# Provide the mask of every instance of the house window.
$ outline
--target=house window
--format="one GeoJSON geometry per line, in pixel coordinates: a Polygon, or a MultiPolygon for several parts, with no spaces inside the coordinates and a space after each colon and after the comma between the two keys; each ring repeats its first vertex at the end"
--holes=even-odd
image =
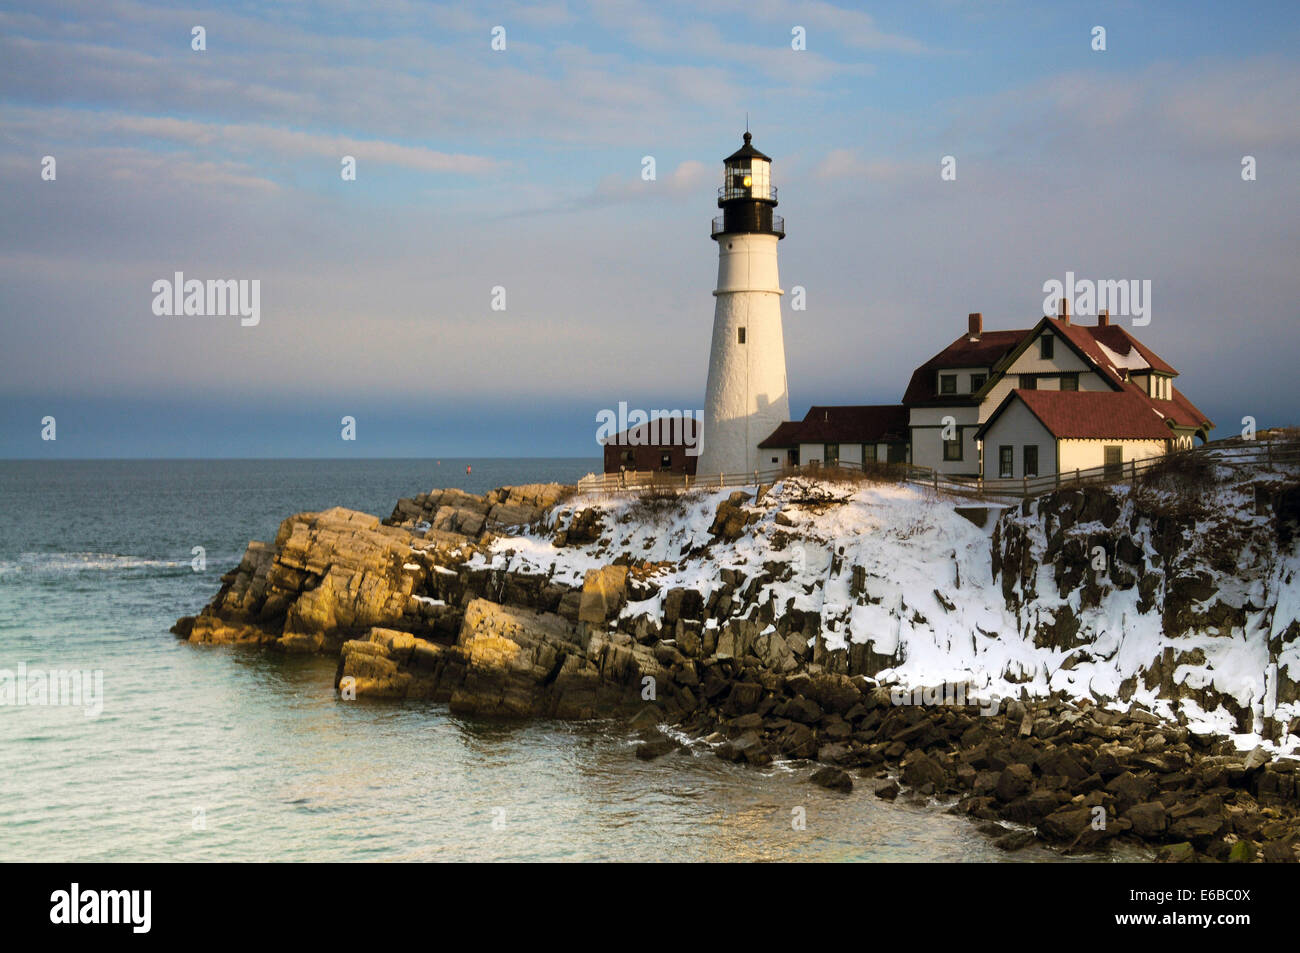
{"type": "Polygon", "coordinates": [[[1060,390],[1065,391],[1078,391],[1079,387],[1079,381],[1078,374],[1065,374],[1060,379],[1060,390]]]}
{"type": "Polygon", "coordinates": [[[738,340],[738,344],[746,344],[746,327],[738,327],[737,332],[738,340]]]}
{"type": "Polygon", "coordinates": [[[1027,445],[1023,447],[1023,476],[1028,477],[1035,477],[1039,475],[1038,466],[1038,447],[1035,445],[1027,445]]]}
{"type": "Polygon", "coordinates": [[[983,374],[971,374],[971,392],[974,393],[978,392],[984,385],[987,379],[987,376],[983,374]]]}
{"type": "Polygon", "coordinates": [[[940,393],[944,395],[956,394],[956,384],[957,380],[956,375],[940,375],[940,393]]]}
{"type": "Polygon", "coordinates": [[[1018,383],[1020,389],[1030,390],[1034,390],[1038,389],[1037,385],[1038,379],[1036,375],[1028,374],[1020,374],[1018,383]]]}
{"type": "Polygon", "coordinates": [[[963,449],[960,428],[955,439],[943,441],[943,459],[946,461],[959,461],[963,459],[963,449]]]}
{"type": "Polygon", "coordinates": [[[877,460],[877,448],[875,444],[864,444],[863,449],[863,459],[865,463],[875,463],[877,460]]]}
{"type": "Polygon", "coordinates": [[[827,443],[824,447],[824,454],[823,459],[827,465],[838,463],[840,452],[840,445],[837,443],[827,443]]]}
{"type": "Polygon", "coordinates": [[[1013,477],[1013,462],[1014,446],[1002,445],[999,448],[999,478],[1009,479],[1013,477]]]}
{"type": "Polygon", "coordinates": [[[1053,359],[1054,353],[1054,338],[1049,335],[1044,335],[1039,338],[1040,348],[1040,358],[1044,360],[1049,360],[1053,359]]]}
{"type": "Polygon", "coordinates": [[[671,452],[663,452],[661,455],[661,468],[666,469],[671,469],[671,452]]]}
{"type": "Polygon", "coordinates": [[[1123,459],[1122,446],[1104,446],[1104,470],[1106,479],[1119,479],[1122,475],[1123,459]]]}

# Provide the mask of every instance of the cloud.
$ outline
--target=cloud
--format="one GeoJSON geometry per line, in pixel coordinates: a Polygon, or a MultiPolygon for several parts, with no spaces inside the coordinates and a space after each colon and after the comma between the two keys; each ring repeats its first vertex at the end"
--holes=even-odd
{"type": "Polygon", "coordinates": [[[823,181],[850,179],[873,182],[883,182],[894,181],[917,171],[915,165],[891,160],[865,160],[858,150],[840,148],[831,150],[812,170],[813,178],[823,181]]]}
{"type": "Polygon", "coordinates": [[[162,117],[118,116],[108,124],[112,131],[134,133],[147,138],[166,139],[204,148],[235,146],[283,155],[297,155],[335,158],[349,154],[361,159],[428,172],[467,174],[481,174],[497,171],[505,166],[505,162],[485,156],[446,153],[422,147],[410,146],[379,140],[365,140],[347,136],[335,136],[246,124],[216,124],[162,117]]]}

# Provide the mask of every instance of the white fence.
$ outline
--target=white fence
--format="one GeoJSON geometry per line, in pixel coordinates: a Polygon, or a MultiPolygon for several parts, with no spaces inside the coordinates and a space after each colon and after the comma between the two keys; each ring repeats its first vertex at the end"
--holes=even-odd
{"type": "Polygon", "coordinates": [[[1234,468],[1300,465],[1300,442],[1262,439],[1250,441],[1234,438],[1168,454],[1120,464],[1019,479],[999,480],[944,475],[932,469],[911,464],[868,463],[776,468],[739,473],[683,475],[649,471],[626,471],[608,474],[590,474],[578,481],[578,492],[601,494],[664,492],[762,485],[793,476],[830,476],[862,473],[885,481],[905,482],[956,495],[984,498],[1023,498],[1037,496],[1060,488],[1130,482],[1156,468],[1176,466],[1179,459],[1201,458],[1214,465],[1234,468]]]}

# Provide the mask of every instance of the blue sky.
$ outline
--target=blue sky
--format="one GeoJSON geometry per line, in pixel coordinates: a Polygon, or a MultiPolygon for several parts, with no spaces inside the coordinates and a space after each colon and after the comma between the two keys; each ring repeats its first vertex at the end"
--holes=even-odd
{"type": "Polygon", "coordinates": [[[1295,4],[918,2],[893,4],[612,2],[460,5],[400,2],[172,4],[9,2],[0,22],[0,457],[595,455],[595,413],[606,407],[689,409],[702,407],[716,262],[708,231],[722,159],[738,145],[747,112],[756,145],[771,156],[789,236],[781,245],[782,284],[807,288],[807,311],[785,313],[791,405],[897,401],[912,369],[961,333],[968,311],[983,311],[987,327],[1028,327],[1041,312],[1043,282],[1071,270],[1081,277],[1152,280],[1152,324],[1134,332],[1183,373],[1177,384],[1229,435],[1248,414],[1263,424],[1296,423],[1300,156],[1300,17],[1295,4]],[[262,323],[245,329],[235,318],[154,316],[151,283],[180,270],[190,277],[260,279],[262,323]],[[1241,181],[1241,156],[1256,156],[1258,180],[1241,181]],[[343,154],[357,156],[357,181],[340,179],[343,154]],[[940,181],[942,156],[957,158],[957,181],[940,181]],[[357,441],[340,440],[342,416],[357,418],[357,441]],[[44,416],[57,418],[58,440],[40,440],[44,416]],[[192,26],[205,27],[207,50],[191,50],[192,26]],[[1091,50],[1091,28],[1106,28],[1106,51],[1091,50]],[[506,311],[490,309],[493,287],[507,289],[506,311]],[[40,178],[44,155],[57,158],[56,180],[40,178]],[[807,50],[790,49],[792,27],[806,30],[807,50]],[[656,158],[657,180],[640,179],[645,155],[656,158]],[[495,25],[506,27],[506,50],[490,49],[495,25]]]}

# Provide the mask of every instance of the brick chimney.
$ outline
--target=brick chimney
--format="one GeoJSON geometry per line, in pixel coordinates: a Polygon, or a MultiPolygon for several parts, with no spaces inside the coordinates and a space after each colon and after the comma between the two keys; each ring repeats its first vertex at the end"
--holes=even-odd
{"type": "Polygon", "coordinates": [[[1109,309],[1104,309],[1099,312],[1098,319],[1098,327],[1109,326],[1109,309]]]}
{"type": "Polygon", "coordinates": [[[968,318],[968,327],[969,337],[971,341],[978,341],[982,334],[982,313],[969,313],[968,318]]]}
{"type": "Polygon", "coordinates": [[[1067,325],[1070,324],[1069,298],[1061,297],[1058,316],[1062,322],[1067,325]]]}

